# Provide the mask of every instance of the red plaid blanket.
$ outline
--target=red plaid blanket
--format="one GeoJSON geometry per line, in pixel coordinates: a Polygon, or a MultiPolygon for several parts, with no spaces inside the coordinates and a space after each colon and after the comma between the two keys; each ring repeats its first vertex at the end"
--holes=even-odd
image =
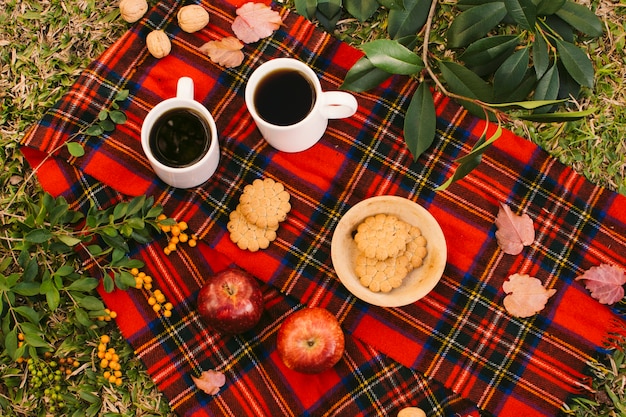
{"type": "Polygon", "coordinates": [[[213,64],[197,50],[206,41],[231,35],[234,6],[214,0],[201,2],[212,14],[209,27],[192,35],[179,30],[175,17],[180,1],[163,1],[82,73],[67,95],[23,138],[23,151],[34,166],[49,152],[55,153],[38,171],[44,189],[64,196],[77,208],[87,209],[92,200],[103,208],[134,195],[153,195],[171,217],[187,221],[203,240],[197,248],[182,247],[170,256],[163,255],[164,238],[133,250],[132,256],[143,260],[156,285],[175,306],[169,319],[151,309],[146,291],[132,290],[101,294],[108,306],[119,313],[117,324],[179,416],[224,415],[351,415],[394,415],[405,406],[420,406],[431,415],[479,415],[479,409],[498,416],[554,416],[571,396],[586,391],[585,366],[601,349],[618,315],[594,300],[574,278],[590,267],[604,262],[626,266],[626,204],[624,197],[593,185],[527,141],[506,132],[485,155],[479,168],[443,193],[433,189],[451,175],[455,159],[467,152],[484,130],[484,124],[444,97],[437,97],[437,139],[430,150],[415,162],[402,141],[402,126],[408,99],[416,87],[414,80],[396,76],[382,88],[358,95],[359,109],[353,118],[331,121],[326,136],[310,150],[295,154],[277,153],[262,140],[243,103],[243,89],[252,70],[272,57],[291,56],[306,62],[317,72],[325,89],[336,89],[360,52],[320,31],[308,21],[278,6],[285,24],[269,38],[244,47],[245,63],[231,70],[213,64]],[[442,226],[448,244],[448,262],[441,283],[424,299],[403,308],[378,308],[353,297],[338,280],[331,263],[330,240],[339,219],[353,204],[373,195],[400,195],[427,207],[442,226]],[[222,159],[217,174],[204,185],[192,190],[170,189],[156,178],[143,154],[139,139],[142,119],[156,103],[175,94],[176,80],[183,75],[195,79],[197,97],[212,113],[219,129],[222,159]],[[321,375],[305,376],[287,370],[275,354],[276,331],[286,315],[306,305],[322,305],[338,317],[347,335],[346,354],[337,366],[321,375]],[[206,276],[234,263],[263,280],[266,308],[261,324],[252,332],[227,338],[204,327],[195,311],[195,297],[206,276]],[[239,250],[227,237],[228,214],[235,208],[244,185],[261,176],[280,180],[291,194],[293,208],[271,248],[253,254],[239,250]],[[546,287],[558,290],[541,313],[525,320],[512,317],[504,310],[502,284],[511,273],[536,275],[546,287]],[[494,220],[501,202],[534,218],[537,241],[518,256],[504,255],[494,239],[494,220]],[[86,149],[86,156],[74,158],[60,145],[95,119],[122,88],[131,91],[123,106],[129,121],[101,137],[77,137],[86,149]],[[149,55],[144,43],[148,31],[162,27],[173,40],[172,54],[158,61],[149,55]],[[212,368],[226,373],[227,385],[214,397],[197,390],[190,377],[212,368]]]}

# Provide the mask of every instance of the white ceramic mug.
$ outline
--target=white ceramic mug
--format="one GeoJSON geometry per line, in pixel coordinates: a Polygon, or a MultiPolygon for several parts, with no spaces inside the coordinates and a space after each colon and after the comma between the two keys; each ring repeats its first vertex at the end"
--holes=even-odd
{"type": "MultiPolygon", "coordinates": [[[[165,100],[156,105],[147,115],[143,122],[141,132],[141,141],[143,150],[158,177],[170,186],[181,188],[191,188],[200,185],[208,180],[218,168],[220,153],[217,130],[213,117],[204,105],[194,99],[194,84],[192,79],[188,77],[183,77],[178,80],[176,96],[165,100]],[[203,144],[181,147],[181,151],[194,150],[198,154],[189,158],[186,163],[173,163],[162,155],[158,155],[160,151],[155,146],[155,132],[164,122],[163,115],[170,115],[177,111],[184,113],[189,111],[194,115],[191,119],[198,119],[203,124],[202,128],[205,132],[203,144]]],[[[192,124],[196,123],[196,120],[191,120],[192,124]]],[[[183,141],[183,145],[188,143],[183,141]]]]}
{"type": "MultiPolygon", "coordinates": [[[[354,96],[349,93],[341,91],[322,91],[319,79],[311,68],[301,61],[291,58],[275,58],[260,65],[252,74],[246,85],[245,94],[245,101],[248,109],[265,140],[276,149],[286,152],[297,152],[305,150],[313,146],[323,135],[327,127],[329,119],[338,119],[352,116],[357,111],[358,103],[354,96]],[[304,118],[289,124],[280,124],[269,121],[262,117],[258,107],[258,93],[269,76],[285,70],[296,71],[307,80],[313,91],[313,99],[310,105],[310,109],[304,118]]],[[[291,100],[280,100],[277,105],[284,112],[290,112],[291,100]]]]}

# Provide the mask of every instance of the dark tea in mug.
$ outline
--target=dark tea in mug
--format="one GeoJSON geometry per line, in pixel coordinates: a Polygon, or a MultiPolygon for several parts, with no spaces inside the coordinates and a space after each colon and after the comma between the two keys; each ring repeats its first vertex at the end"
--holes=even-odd
{"type": "Polygon", "coordinates": [[[149,139],[149,146],[155,158],[161,163],[171,167],[180,168],[192,165],[200,160],[208,151],[211,140],[211,135],[209,127],[201,116],[193,110],[184,108],[177,108],[165,112],[156,120],[150,132],[149,139]]]}
{"type": "Polygon", "coordinates": [[[304,119],[314,107],[316,96],[314,87],[303,73],[297,70],[288,68],[273,70],[260,80],[254,94],[254,107],[261,118],[271,124],[281,126],[293,125],[304,119]]]}

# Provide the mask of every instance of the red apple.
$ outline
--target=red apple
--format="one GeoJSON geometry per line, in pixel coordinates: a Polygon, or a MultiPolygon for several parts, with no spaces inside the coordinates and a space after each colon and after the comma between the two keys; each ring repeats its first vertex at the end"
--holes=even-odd
{"type": "Polygon", "coordinates": [[[279,328],[277,338],[277,351],[280,358],[287,367],[295,371],[309,374],[320,373],[333,367],[342,357],[344,350],[344,334],[335,316],[325,309],[320,307],[311,307],[296,311],[287,317],[279,328]]]}
{"type": "Polygon", "coordinates": [[[264,308],[263,297],[259,284],[253,276],[242,270],[235,268],[229,268],[207,279],[200,291],[197,300],[198,311],[204,322],[216,330],[226,334],[238,334],[249,330],[255,326],[259,321],[264,308]]]}

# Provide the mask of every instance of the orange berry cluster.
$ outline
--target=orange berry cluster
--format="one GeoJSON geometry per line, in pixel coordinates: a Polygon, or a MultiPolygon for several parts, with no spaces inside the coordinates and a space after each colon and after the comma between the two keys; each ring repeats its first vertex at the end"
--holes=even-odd
{"type": "Polygon", "coordinates": [[[116,318],[117,317],[117,313],[114,311],[109,310],[111,309],[106,308],[104,311],[105,314],[101,315],[96,318],[100,321],[111,321],[111,320],[116,318]]]}
{"type": "Polygon", "coordinates": [[[151,276],[144,273],[136,268],[132,268],[130,272],[135,278],[136,283],[135,288],[140,289],[144,289],[150,292],[150,295],[148,299],[149,304],[156,313],[161,312],[166,317],[171,317],[173,308],[173,304],[169,302],[166,302],[166,298],[162,291],[158,289],[152,290],[153,286],[153,280],[151,276]]]}
{"type": "Polygon", "coordinates": [[[107,335],[101,335],[100,342],[98,345],[98,351],[97,355],[100,360],[100,367],[103,371],[103,378],[113,385],[121,386],[123,382],[122,376],[121,365],[119,362],[119,357],[114,348],[107,348],[111,338],[107,335]]]}
{"type": "MultiPolygon", "coordinates": [[[[189,234],[188,229],[188,224],[184,221],[180,221],[173,225],[165,224],[160,225],[161,230],[168,235],[168,246],[164,248],[164,252],[167,256],[177,249],[177,245],[180,243],[186,243],[191,247],[196,247],[198,238],[194,233],[189,234]]],[[[162,221],[167,219],[166,215],[162,214],[157,217],[157,220],[162,221]]]]}
{"type": "Polygon", "coordinates": [[[163,293],[158,288],[152,292],[153,295],[149,297],[148,302],[152,307],[155,312],[161,312],[166,317],[171,317],[172,314],[173,304],[169,302],[166,302],[166,299],[163,293]]]}

